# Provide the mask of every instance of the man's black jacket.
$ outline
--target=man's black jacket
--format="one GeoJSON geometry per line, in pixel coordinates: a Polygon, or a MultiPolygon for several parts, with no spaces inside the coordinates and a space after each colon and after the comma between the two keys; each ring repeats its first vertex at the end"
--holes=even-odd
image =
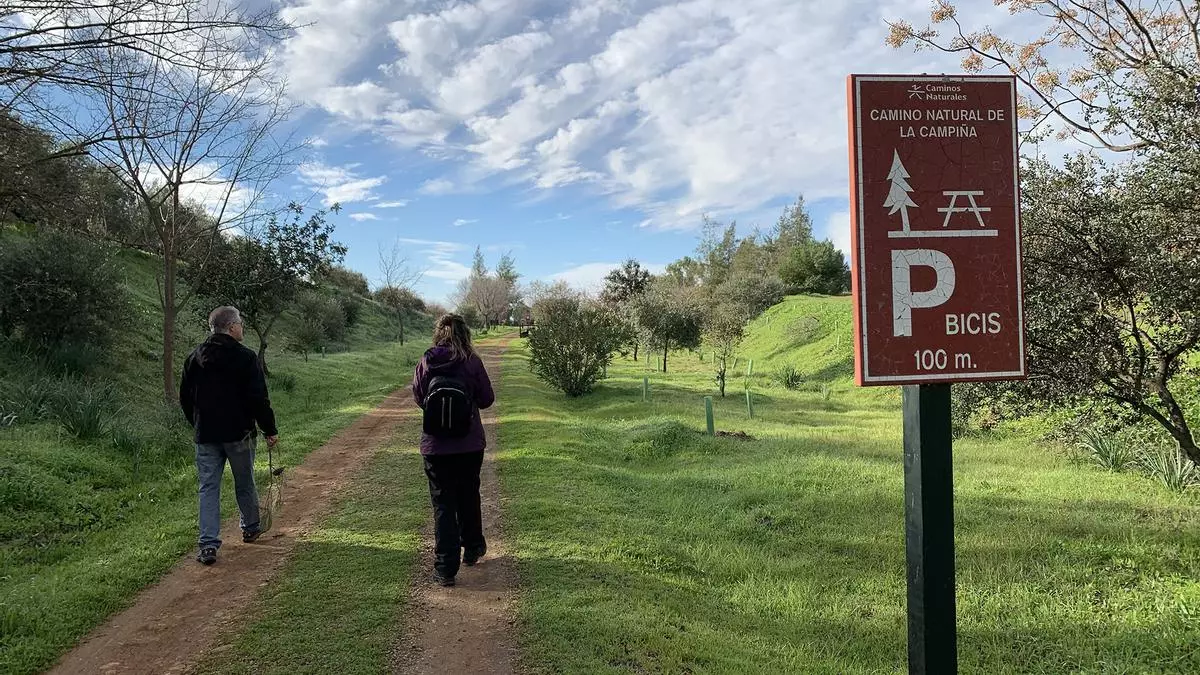
{"type": "Polygon", "coordinates": [[[265,378],[257,360],[256,354],[229,335],[213,334],[187,357],[183,369],[180,394],[180,403],[189,422],[195,429],[195,442],[200,443],[218,443],[239,441],[255,435],[255,422],[266,436],[278,435],[274,414],[270,404],[265,378]]]}

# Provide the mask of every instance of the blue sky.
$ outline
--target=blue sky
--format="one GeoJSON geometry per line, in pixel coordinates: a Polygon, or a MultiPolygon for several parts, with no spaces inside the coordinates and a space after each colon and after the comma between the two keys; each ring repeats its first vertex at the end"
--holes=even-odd
{"type": "MultiPolygon", "coordinates": [[[[884,45],[887,17],[924,23],[928,1],[705,0],[662,2],[643,0],[306,0],[284,4],[284,16],[302,26],[282,47],[279,62],[300,111],[294,124],[314,143],[284,190],[313,204],[341,202],[337,236],[350,247],[347,265],[378,281],[378,250],[398,241],[414,267],[427,271],[418,291],[431,300],[443,300],[467,270],[474,248],[480,244],[491,262],[511,250],[525,279],[563,279],[583,287],[593,286],[610,266],[632,256],[655,269],[693,250],[702,216],[769,228],[784,205],[805,194],[818,232],[844,248],[848,242],[845,76],[853,72],[958,72],[957,60],[947,55],[891,50],[884,45]]],[[[988,2],[963,2],[973,7],[959,16],[966,26],[1003,28],[1014,19],[988,2]]]]}

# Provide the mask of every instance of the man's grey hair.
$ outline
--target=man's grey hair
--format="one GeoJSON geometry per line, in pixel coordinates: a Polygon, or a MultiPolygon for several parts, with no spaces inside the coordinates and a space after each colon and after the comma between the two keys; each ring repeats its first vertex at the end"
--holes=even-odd
{"type": "Polygon", "coordinates": [[[214,333],[228,333],[232,326],[241,322],[241,318],[239,310],[235,307],[231,306],[224,306],[214,309],[209,316],[209,324],[210,330],[214,333]]]}

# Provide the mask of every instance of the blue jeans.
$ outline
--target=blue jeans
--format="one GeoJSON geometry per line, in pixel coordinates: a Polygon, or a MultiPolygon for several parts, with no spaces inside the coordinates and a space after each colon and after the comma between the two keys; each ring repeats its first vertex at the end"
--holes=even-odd
{"type": "Polygon", "coordinates": [[[220,533],[220,492],[225,463],[228,459],[235,485],[235,492],[240,514],[240,522],[243,532],[255,532],[259,530],[260,524],[258,497],[254,480],[254,466],[256,439],[252,437],[246,440],[226,443],[196,444],[196,464],[199,481],[199,546],[219,548],[221,544],[220,533]]]}

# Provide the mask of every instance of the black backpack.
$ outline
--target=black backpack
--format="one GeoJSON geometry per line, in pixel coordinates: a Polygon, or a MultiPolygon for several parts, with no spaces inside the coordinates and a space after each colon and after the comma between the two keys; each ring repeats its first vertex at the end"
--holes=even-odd
{"type": "Polygon", "coordinates": [[[471,428],[474,412],[474,402],[462,380],[454,377],[438,375],[431,379],[429,386],[429,392],[424,400],[423,429],[425,433],[436,438],[461,438],[467,435],[471,428]]]}

